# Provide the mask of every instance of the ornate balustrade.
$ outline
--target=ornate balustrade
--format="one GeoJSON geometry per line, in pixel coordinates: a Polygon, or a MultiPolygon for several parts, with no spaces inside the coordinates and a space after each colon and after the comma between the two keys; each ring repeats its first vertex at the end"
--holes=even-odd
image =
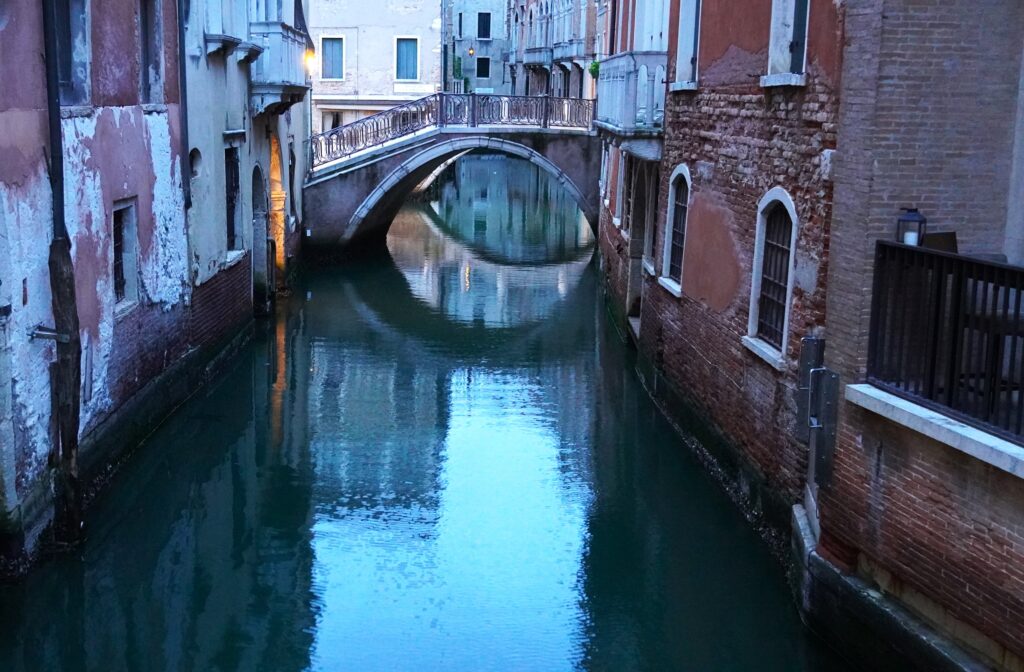
{"type": "Polygon", "coordinates": [[[314,168],[429,128],[445,127],[516,126],[544,128],[589,129],[593,119],[594,101],[586,99],[556,98],[545,96],[516,96],[481,94],[436,93],[392,108],[311,137],[310,157],[314,168]]]}

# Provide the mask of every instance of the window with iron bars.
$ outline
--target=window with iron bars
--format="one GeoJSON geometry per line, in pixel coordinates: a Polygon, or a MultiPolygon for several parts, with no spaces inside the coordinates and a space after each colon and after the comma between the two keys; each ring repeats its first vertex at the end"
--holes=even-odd
{"type": "Polygon", "coordinates": [[[682,264],[689,193],[688,184],[683,176],[679,174],[676,178],[673,188],[674,196],[670,243],[668,277],[677,283],[681,283],[681,268],[682,264]]]}
{"type": "Polygon", "coordinates": [[[784,335],[791,249],[792,222],[786,208],[780,203],[774,203],[766,214],[761,274],[761,282],[758,309],[757,336],[771,345],[781,350],[784,335]]]}

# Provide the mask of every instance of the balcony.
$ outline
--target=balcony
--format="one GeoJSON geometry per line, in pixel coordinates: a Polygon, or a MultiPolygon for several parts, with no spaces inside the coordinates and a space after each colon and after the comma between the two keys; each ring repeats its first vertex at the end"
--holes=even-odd
{"type": "Polygon", "coordinates": [[[554,44],[553,57],[555,62],[576,59],[580,59],[585,58],[584,41],[581,37],[567,41],[554,44]]]}
{"type": "Polygon", "coordinates": [[[634,136],[660,137],[664,121],[665,77],[667,59],[667,52],[626,52],[601,60],[598,82],[598,108],[595,126],[621,135],[634,136]]]}
{"type": "Polygon", "coordinates": [[[952,253],[882,241],[877,243],[866,382],[879,389],[957,421],[998,436],[1017,445],[1024,445],[1024,268],[952,253]]]}
{"type": "Polygon", "coordinates": [[[279,21],[263,21],[250,23],[251,41],[262,50],[251,66],[251,102],[255,114],[268,113],[278,114],[303,99],[309,87],[305,66],[305,56],[308,38],[303,32],[279,21]]]}
{"type": "Polygon", "coordinates": [[[552,63],[552,48],[547,46],[529,47],[525,49],[524,57],[523,61],[525,65],[531,65],[550,66],[552,63]]]}

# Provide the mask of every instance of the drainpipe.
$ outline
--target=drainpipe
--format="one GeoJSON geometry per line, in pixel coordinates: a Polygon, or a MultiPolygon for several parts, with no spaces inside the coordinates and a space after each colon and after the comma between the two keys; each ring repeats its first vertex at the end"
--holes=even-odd
{"type": "Polygon", "coordinates": [[[180,152],[180,169],[182,177],[182,188],[184,199],[184,206],[186,211],[192,207],[191,190],[191,172],[188,124],[186,66],[185,24],[186,20],[184,5],[188,0],[178,0],[177,4],[178,20],[178,53],[179,75],[179,109],[181,144],[182,148],[180,152]]]}
{"type": "Polygon", "coordinates": [[[54,526],[57,542],[74,543],[82,538],[82,492],[77,464],[80,417],[81,344],[76,299],[75,277],[68,234],[65,221],[63,145],[60,110],[60,93],[57,54],[57,13],[55,0],[43,0],[43,25],[49,135],[49,173],[52,196],[53,231],[48,261],[54,322],[53,337],[55,341],[57,360],[50,366],[52,403],[56,418],[56,450],[51,453],[51,466],[56,466],[56,506],[54,526]]]}

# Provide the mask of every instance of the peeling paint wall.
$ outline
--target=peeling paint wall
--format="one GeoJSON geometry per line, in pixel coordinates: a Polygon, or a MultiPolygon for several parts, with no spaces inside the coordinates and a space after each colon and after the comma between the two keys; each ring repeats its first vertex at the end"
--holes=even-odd
{"type": "MultiPolygon", "coordinates": [[[[137,22],[124,19],[135,14],[135,4],[126,0],[94,0],[88,4],[88,104],[63,108],[65,219],[71,242],[83,347],[81,436],[85,438],[188,348],[186,323],[189,292],[186,232],[180,166],[176,4],[162,2],[158,38],[162,87],[150,99],[161,103],[143,105],[139,74],[142,35],[137,22]],[[116,205],[129,202],[135,205],[135,239],[129,247],[135,254],[137,296],[118,302],[114,290],[113,214],[116,205]]],[[[50,516],[49,461],[53,449],[49,368],[55,357],[53,341],[30,336],[35,327],[53,325],[48,257],[52,233],[52,200],[47,165],[48,137],[41,4],[14,3],[7,6],[0,21],[0,154],[5,158],[0,165],[0,533],[26,533],[30,547],[39,528],[50,516]]]]}

